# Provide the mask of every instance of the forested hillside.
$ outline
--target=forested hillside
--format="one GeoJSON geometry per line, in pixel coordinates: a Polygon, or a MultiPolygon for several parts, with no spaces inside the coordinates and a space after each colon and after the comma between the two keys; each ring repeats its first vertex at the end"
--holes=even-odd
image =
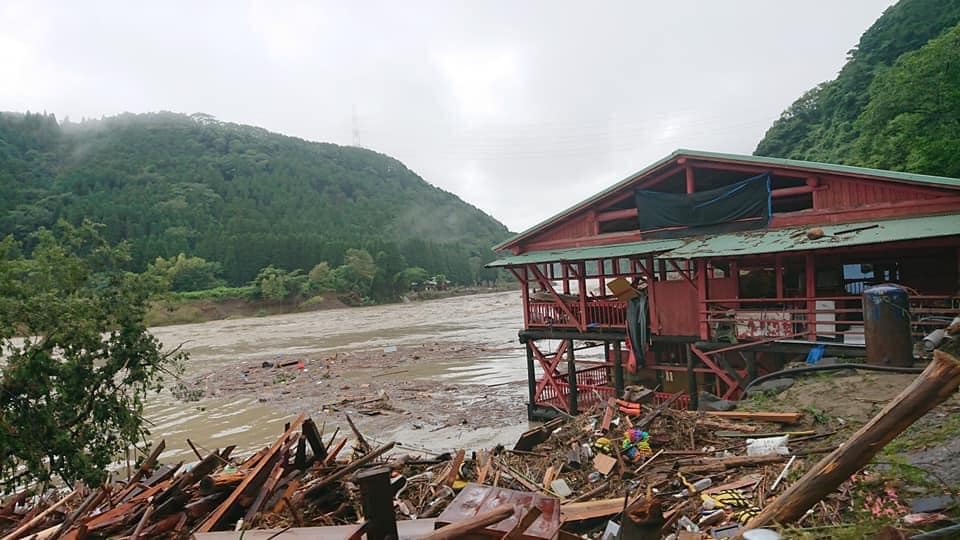
{"type": "Polygon", "coordinates": [[[395,159],[364,149],[309,142],[248,126],[220,122],[208,116],[165,113],[120,116],[93,121],[59,124],[52,115],[0,113],[0,237],[10,233],[24,241],[39,227],[51,227],[59,218],[76,223],[85,218],[105,224],[104,234],[110,241],[129,240],[132,244],[134,270],[143,270],[158,257],[173,257],[183,253],[221,264],[223,278],[236,286],[253,280],[266,265],[308,271],[323,260],[332,268],[343,264],[348,248],[362,249],[372,255],[377,268],[371,296],[388,297],[399,274],[410,267],[422,267],[429,275],[442,274],[455,283],[467,284],[494,277],[481,267],[493,257],[490,247],[510,234],[501,223],[453,195],[429,184],[395,159]]]}
{"type": "Polygon", "coordinates": [[[796,100],[770,128],[756,150],[757,155],[847,164],[949,176],[960,176],[960,27],[960,0],[902,0],[885,12],[863,35],[835,80],[820,84],[796,100]]]}

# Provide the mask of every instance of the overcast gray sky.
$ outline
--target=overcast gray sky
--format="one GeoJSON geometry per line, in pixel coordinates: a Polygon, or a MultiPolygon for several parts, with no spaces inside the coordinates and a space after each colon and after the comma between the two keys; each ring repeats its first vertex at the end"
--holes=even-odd
{"type": "Polygon", "coordinates": [[[162,110],[209,113],[224,121],[250,124],[312,140],[352,145],[355,109],[361,145],[397,157],[426,179],[490,213],[515,231],[522,230],[681,147],[750,154],[771,122],[802,92],[835,75],[861,34],[893,0],[715,1],[634,0],[618,2],[510,1],[426,1],[354,2],[263,1],[61,2],[0,0],[0,110],[47,110],[64,119],[162,110]]]}

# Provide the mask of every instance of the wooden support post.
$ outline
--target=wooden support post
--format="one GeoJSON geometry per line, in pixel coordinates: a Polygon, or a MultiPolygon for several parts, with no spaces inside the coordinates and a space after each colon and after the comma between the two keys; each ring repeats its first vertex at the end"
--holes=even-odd
{"type": "Polygon", "coordinates": [[[776,299],[784,299],[784,277],[783,258],[782,254],[775,254],[775,279],[776,299]]]}
{"type": "Polygon", "coordinates": [[[356,473],[355,479],[360,488],[362,508],[367,523],[366,536],[369,540],[386,540],[399,538],[393,504],[393,491],[390,481],[390,467],[377,467],[356,473]]]}
{"type": "Polygon", "coordinates": [[[692,410],[697,410],[699,405],[698,392],[696,374],[694,370],[696,362],[696,358],[692,351],[692,345],[688,345],[686,348],[687,370],[689,403],[692,410]]]}
{"type": "Polygon", "coordinates": [[[652,256],[648,256],[645,260],[644,267],[645,274],[647,281],[648,309],[651,333],[657,335],[660,333],[659,313],[657,309],[656,296],[656,288],[655,265],[654,260],[652,256]]]}
{"type": "MultiPolygon", "coordinates": [[[[624,378],[622,360],[621,341],[619,339],[613,342],[614,368],[614,383],[616,395],[618,397],[622,397],[624,390],[624,378]]],[[[638,359],[639,364],[640,359],[638,359]]]]}
{"type": "Polygon", "coordinates": [[[814,253],[806,253],[804,258],[805,266],[805,286],[804,293],[807,298],[806,330],[808,340],[812,341],[816,341],[815,325],[813,324],[815,308],[816,286],[816,273],[814,253]]]}
{"type": "Polygon", "coordinates": [[[529,278],[527,268],[525,265],[522,272],[522,279],[520,279],[522,298],[523,310],[524,328],[529,328],[530,308],[529,285],[529,278]]]}
{"type": "Polygon", "coordinates": [[[708,294],[707,265],[707,261],[703,259],[696,259],[696,271],[697,293],[698,300],[697,309],[699,321],[699,329],[700,339],[704,340],[708,340],[710,336],[709,328],[709,324],[706,316],[698,314],[702,310],[706,311],[708,294]]]}
{"type": "Polygon", "coordinates": [[[578,294],[580,306],[581,323],[583,328],[586,329],[587,309],[586,265],[584,261],[579,262],[578,289],[578,294]]]}
{"type": "Polygon", "coordinates": [[[527,362],[528,386],[528,394],[529,398],[528,407],[528,419],[533,419],[533,414],[535,409],[537,389],[536,372],[535,368],[533,351],[531,342],[529,340],[525,342],[525,346],[527,362]]]}
{"type": "Polygon", "coordinates": [[[693,167],[688,163],[685,167],[685,185],[687,194],[691,194],[695,192],[695,178],[694,171],[693,167]]]}
{"type": "Polygon", "coordinates": [[[565,261],[561,263],[562,267],[562,288],[563,294],[568,295],[570,294],[570,280],[569,265],[565,261]]]}
{"type": "Polygon", "coordinates": [[[762,512],[749,521],[747,528],[755,528],[774,523],[786,524],[795,521],[870,461],[887,444],[929,411],[952,396],[960,386],[960,360],[942,351],[935,351],[933,360],[913,382],[883,408],[879,413],[838,448],[815,465],[800,479],[794,483],[780,496],[766,505],[762,512]]]}
{"type": "Polygon", "coordinates": [[[578,393],[575,360],[574,347],[573,340],[567,340],[567,372],[569,389],[568,398],[568,413],[572,415],[578,414],[578,393]]]}
{"type": "Polygon", "coordinates": [[[327,450],[323,444],[321,435],[317,427],[312,419],[308,418],[303,422],[302,431],[310,445],[315,460],[324,460],[327,456],[327,450]]]}

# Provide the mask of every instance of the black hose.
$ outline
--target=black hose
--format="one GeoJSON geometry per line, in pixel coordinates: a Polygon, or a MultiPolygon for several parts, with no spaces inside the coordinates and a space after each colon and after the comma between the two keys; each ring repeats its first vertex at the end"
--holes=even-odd
{"type": "Polygon", "coordinates": [[[750,388],[755,385],[768,380],[799,374],[813,372],[834,370],[851,369],[877,371],[884,372],[897,373],[918,374],[922,372],[925,368],[884,366],[854,363],[843,363],[841,364],[817,365],[778,371],[761,376],[749,382],[744,389],[742,395],[745,396],[750,388]]]}

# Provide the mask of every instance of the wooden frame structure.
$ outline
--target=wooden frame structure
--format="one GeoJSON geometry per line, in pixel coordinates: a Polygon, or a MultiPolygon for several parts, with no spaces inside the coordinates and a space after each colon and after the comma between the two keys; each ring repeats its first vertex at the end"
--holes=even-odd
{"type": "Polygon", "coordinates": [[[508,254],[488,266],[508,269],[521,285],[524,323],[519,335],[527,350],[531,417],[544,417],[558,410],[569,414],[621,392],[625,377],[670,392],[687,391],[694,406],[700,388],[726,398],[737,398],[748,381],[762,373],[778,369],[787,358],[807,354],[814,345],[837,357],[863,355],[862,288],[876,282],[895,282],[910,288],[915,337],[920,338],[960,310],[960,180],[834,165],[680,150],[607,190],[496,246],[508,254]],[[716,188],[761,173],[770,174],[772,215],[765,227],[749,231],[721,233],[681,227],[639,231],[633,192],[639,188],[681,194],[716,188]],[[606,284],[622,277],[645,296],[647,339],[636,355],[627,335],[628,304],[611,293],[606,284]],[[604,353],[591,364],[576,357],[577,343],[603,346],[604,353]]]}

